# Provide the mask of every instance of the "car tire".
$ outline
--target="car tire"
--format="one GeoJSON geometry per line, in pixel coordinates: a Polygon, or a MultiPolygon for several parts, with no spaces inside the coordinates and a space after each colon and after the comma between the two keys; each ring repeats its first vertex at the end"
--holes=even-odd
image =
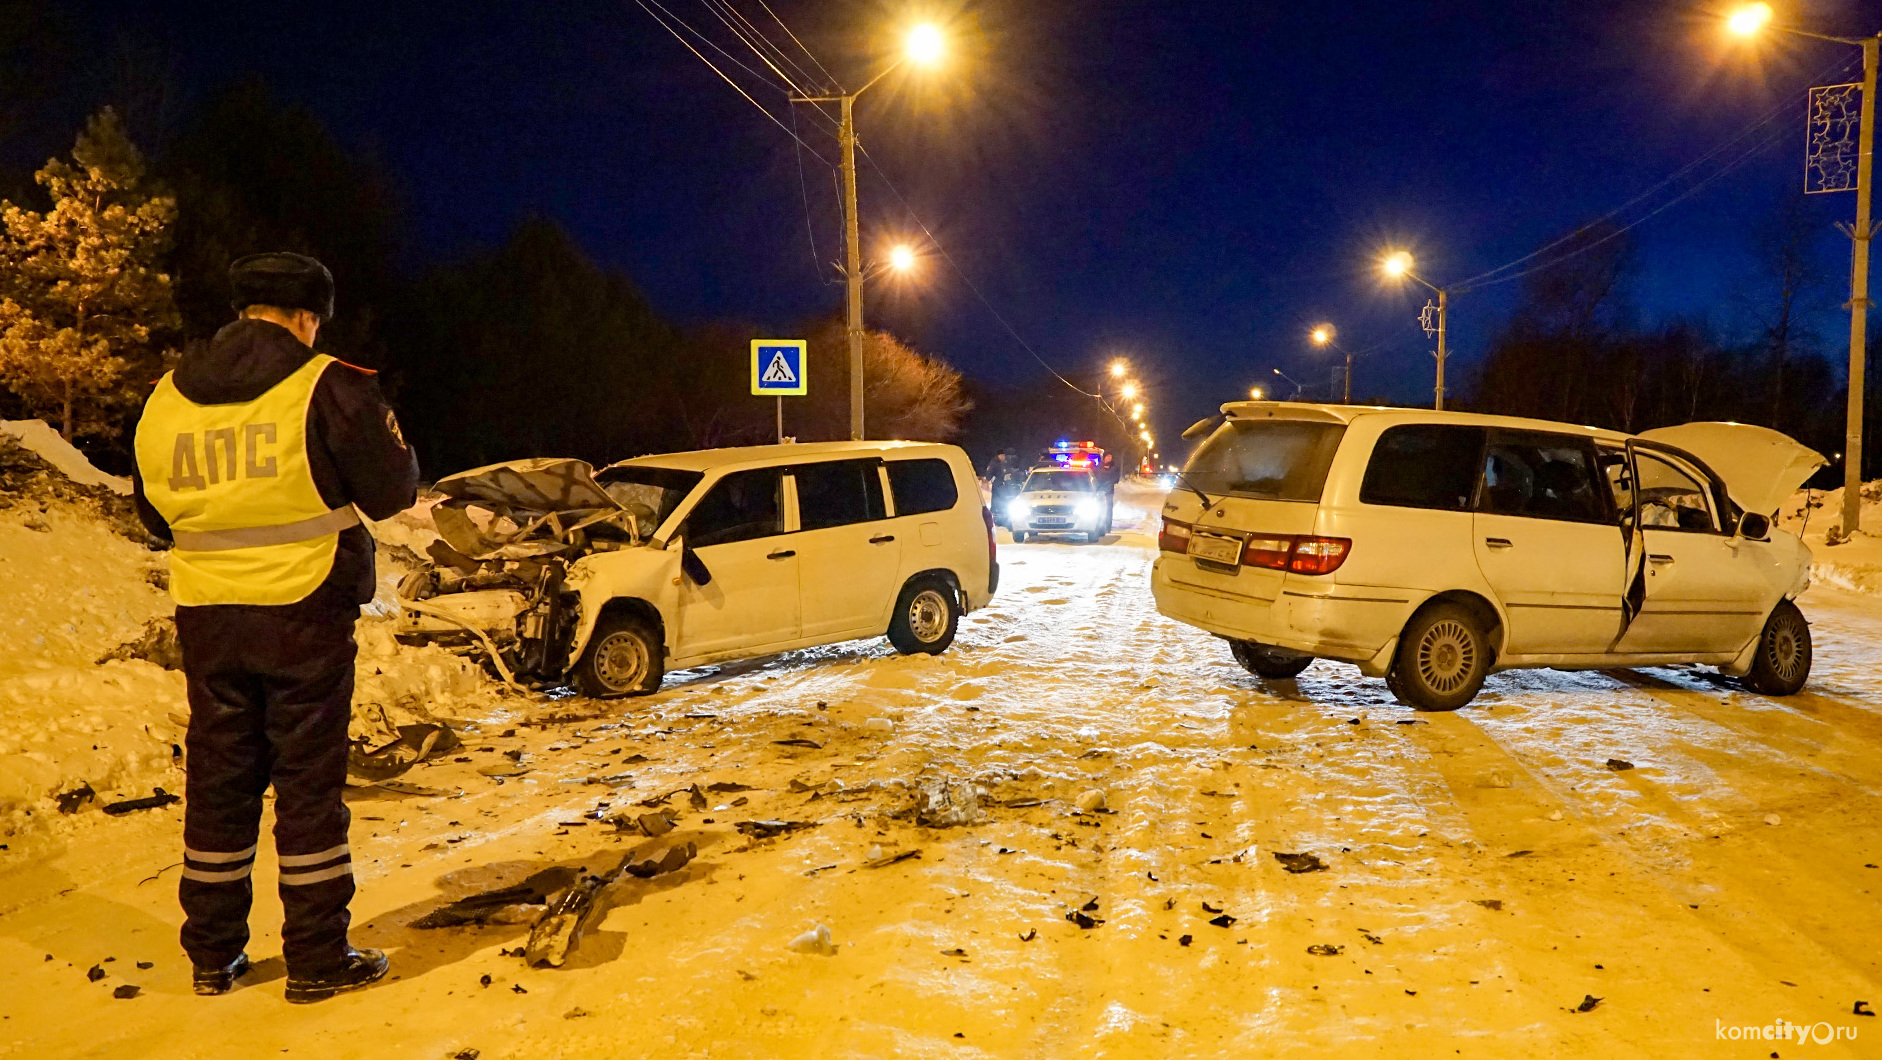
{"type": "Polygon", "coordinates": [[[903,589],[898,597],[888,630],[888,638],[900,654],[940,654],[950,645],[955,636],[961,611],[957,592],[942,579],[931,577],[912,580],[903,589]]]}
{"type": "Polygon", "coordinates": [[[1014,530],[1012,536],[1014,543],[1024,543],[1028,537],[1026,531],[1014,530]]]}
{"type": "Polygon", "coordinates": [[[1085,534],[1086,543],[1090,544],[1094,544],[1100,541],[1104,535],[1101,531],[1092,531],[1085,534]]]}
{"type": "Polygon", "coordinates": [[[664,676],[664,645],[659,635],[645,619],[634,615],[605,616],[600,620],[571,673],[572,683],[577,692],[590,698],[607,699],[650,694],[659,688],[664,676]]]}
{"type": "Polygon", "coordinates": [[[1793,602],[1785,600],[1779,603],[1768,618],[1760,635],[1750,671],[1741,679],[1746,688],[1759,694],[1771,696],[1787,696],[1800,691],[1808,677],[1812,662],[1812,645],[1808,622],[1793,602]]]}
{"type": "Polygon", "coordinates": [[[1457,604],[1440,603],[1417,612],[1402,632],[1387,687],[1400,699],[1421,711],[1452,711],[1473,700],[1488,673],[1490,654],[1488,639],[1474,614],[1457,604]]]}
{"type": "Polygon", "coordinates": [[[1313,657],[1279,653],[1269,646],[1251,641],[1230,639],[1229,643],[1235,660],[1252,674],[1269,679],[1290,679],[1296,677],[1314,661],[1313,657]]]}

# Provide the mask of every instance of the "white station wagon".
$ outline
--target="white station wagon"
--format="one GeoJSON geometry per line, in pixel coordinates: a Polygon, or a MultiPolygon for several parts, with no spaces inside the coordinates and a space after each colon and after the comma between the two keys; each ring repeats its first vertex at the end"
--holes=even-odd
{"type": "Polygon", "coordinates": [[[431,566],[401,583],[401,639],[456,645],[485,656],[509,679],[547,688],[567,681],[586,696],[610,697],[654,692],[667,670],[885,634],[902,653],[938,653],[950,646],[960,615],[988,604],[999,579],[992,524],[966,453],[952,445],[885,441],[794,444],[684,452],[626,460],[595,472],[582,460],[530,459],[465,471],[436,483],[446,499],[432,509],[441,540],[430,547],[431,566]]]}
{"type": "Polygon", "coordinates": [[[1235,658],[1252,673],[1271,678],[1295,677],[1316,657],[1351,662],[1419,709],[1452,710],[1472,700],[1490,671],[1523,667],[1582,669],[1686,663],[1712,664],[1761,694],[1786,695],[1801,689],[1811,667],[1810,629],[1792,600],[1807,588],[1810,554],[1801,540],[1772,526],[1777,509],[1826,460],[1780,433],[1744,424],[1700,423],[1627,434],[1538,420],[1420,410],[1238,401],[1185,433],[1203,439],[1166,500],[1151,588],[1160,613],[1228,639],[1235,658]]]}

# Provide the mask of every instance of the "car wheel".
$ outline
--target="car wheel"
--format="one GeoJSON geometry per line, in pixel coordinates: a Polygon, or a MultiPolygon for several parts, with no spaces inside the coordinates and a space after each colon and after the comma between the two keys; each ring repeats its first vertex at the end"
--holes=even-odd
{"type": "Polygon", "coordinates": [[[1388,686],[1397,696],[1418,710],[1452,711],[1466,704],[1477,694],[1488,671],[1490,652],[1486,637],[1475,617],[1465,608],[1452,604],[1439,604],[1416,613],[1401,636],[1388,686]]]}
{"type": "Polygon", "coordinates": [[[664,675],[664,646],[659,636],[643,618],[631,615],[618,615],[601,619],[572,672],[572,684],[581,695],[599,699],[645,695],[658,690],[664,675]]]}
{"type": "Polygon", "coordinates": [[[936,577],[913,580],[901,591],[890,624],[887,637],[901,654],[939,654],[949,646],[954,638],[961,612],[956,591],[936,577]]]}
{"type": "Polygon", "coordinates": [[[1024,543],[1028,537],[1026,531],[1013,530],[1012,535],[1014,543],[1024,543]]]}
{"type": "Polygon", "coordinates": [[[1796,693],[1805,683],[1812,665],[1812,644],[1808,623],[1793,602],[1786,600],[1780,602],[1769,617],[1762,631],[1750,671],[1743,678],[1744,685],[1752,691],[1763,695],[1784,696],[1796,693]]]}
{"type": "Polygon", "coordinates": [[[1103,536],[1102,531],[1092,531],[1085,534],[1086,543],[1090,544],[1097,543],[1103,536]]]}
{"type": "Polygon", "coordinates": [[[1252,674],[1268,679],[1287,679],[1296,677],[1314,661],[1313,657],[1278,652],[1272,647],[1251,641],[1239,640],[1230,640],[1231,651],[1236,661],[1252,674]]]}

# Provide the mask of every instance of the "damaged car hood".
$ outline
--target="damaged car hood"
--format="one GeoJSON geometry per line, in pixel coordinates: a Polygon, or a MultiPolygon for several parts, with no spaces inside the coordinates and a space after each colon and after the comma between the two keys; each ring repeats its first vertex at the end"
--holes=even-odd
{"type": "Polygon", "coordinates": [[[1697,422],[1641,432],[1639,438],[1679,448],[1699,458],[1723,480],[1732,499],[1747,511],[1771,516],[1815,471],[1829,463],[1824,456],[1776,430],[1755,425],[1725,422],[1697,422]]]}
{"type": "Polygon", "coordinates": [[[585,461],[568,458],[532,458],[492,464],[445,477],[433,487],[447,498],[433,509],[433,520],[441,537],[455,550],[473,559],[500,558],[516,559],[565,551],[571,546],[570,532],[604,520],[619,523],[638,539],[650,531],[651,512],[638,505],[623,506],[594,480],[594,468],[585,461]],[[510,520],[518,529],[510,533],[495,533],[475,521],[468,512],[475,507],[510,520]]]}

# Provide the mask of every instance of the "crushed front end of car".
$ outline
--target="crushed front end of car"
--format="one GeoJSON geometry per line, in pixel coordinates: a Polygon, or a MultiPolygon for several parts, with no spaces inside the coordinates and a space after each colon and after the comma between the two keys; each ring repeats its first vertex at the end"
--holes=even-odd
{"type": "Polygon", "coordinates": [[[580,459],[536,458],[490,465],[448,476],[433,487],[445,497],[431,509],[439,539],[426,550],[431,563],[404,578],[398,589],[400,611],[395,635],[407,644],[433,644],[484,660],[509,683],[539,689],[558,685],[568,668],[572,638],[579,624],[579,596],[567,586],[570,565],[592,554],[641,547],[654,532],[654,513],[646,505],[617,498],[595,480],[593,467],[580,459]]]}

